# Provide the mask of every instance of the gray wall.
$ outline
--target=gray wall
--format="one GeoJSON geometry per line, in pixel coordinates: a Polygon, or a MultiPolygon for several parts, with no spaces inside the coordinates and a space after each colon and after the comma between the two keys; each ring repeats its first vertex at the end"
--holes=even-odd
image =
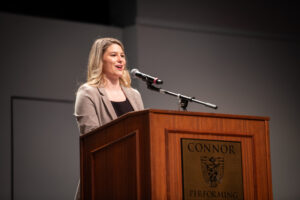
{"type": "MultiPolygon", "coordinates": [[[[300,140],[298,119],[300,95],[299,96],[300,86],[298,75],[298,69],[300,61],[300,40],[299,21],[297,21],[296,6],[286,4],[245,2],[196,1],[192,0],[182,1],[172,1],[168,0],[160,1],[138,0],[137,33],[137,45],[138,59],[137,64],[140,70],[158,77],[165,81],[162,88],[195,97],[201,100],[217,104],[219,109],[215,110],[196,104],[190,104],[187,110],[194,111],[267,116],[271,117],[270,126],[271,160],[272,168],[272,179],[274,200],[299,199],[300,195],[297,183],[300,177],[297,171],[300,167],[299,155],[300,147],[297,142],[300,140]]],[[[140,88],[146,107],[165,109],[177,109],[177,99],[147,90],[141,83],[140,88]]]]}
{"type": "Polygon", "coordinates": [[[14,182],[14,199],[18,200],[29,199],[72,199],[78,183],[79,177],[79,154],[78,137],[76,123],[74,119],[70,114],[74,109],[73,103],[53,101],[46,101],[17,98],[13,100],[13,155],[14,165],[13,169],[14,174],[13,178],[14,182]]]}
{"type": "MultiPolygon", "coordinates": [[[[209,28],[209,30],[218,30],[218,32],[222,32],[226,29],[236,30],[259,33],[271,33],[277,35],[291,35],[298,38],[300,33],[299,20],[300,14],[298,11],[300,6],[295,2],[278,2],[256,1],[243,1],[229,0],[225,1],[213,0],[208,1],[204,0],[137,0],[137,22],[146,22],[151,23],[156,26],[164,22],[168,25],[180,24],[181,27],[201,26],[203,28],[209,28]]],[[[180,27],[176,26],[177,30],[180,27]]]]}
{"type": "MultiPolygon", "coordinates": [[[[194,111],[255,115],[271,117],[270,126],[271,156],[274,199],[299,199],[300,193],[297,187],[297,181],[300,177],[297,171],[300,167],[297,153],[300,149],[297,143],[299,139],[298,133],[299,127],[296,114],[299,110],[299,82],[296,71],[299,64],[300,53],[299,42],[295,34],[287,34],[275,23],[264,31],[255,22],[249,22],[252,26],[243,26],[248,15],[240,14],[241,20],[236,19],[239,13],[236,8],[227,7],[227,11],[231,11],[236,14],[228,17],[221,4],[213,8],[209,3],[199,5],[198,1],[188,0],[186,4],[178,2],[138,0],[136,25],[122,29],[111,27],[67,22],[11,15],[0,13],[0,48],[1,96],[0,100],[2,113],[1,118],[0,161],[1,165],[0,174],[2,178],[0,190],[0,199],[10,199],[10,175],[11,171],[10,158],[10,99],[11,95],[58,99],[74,100],[74,95],[79,82],[85,81],[86,65],[89,48],[96,37],[109,36],[123,39],[127,52],[130,66],[139,68],[143,72],[155,75],[164,80],[163,88],[195,97],[201,100],[217,104],[220,109],[214,110],[195,104],[190,104],[187,110],[194,111]],[[178,12],[184,17],[179,19],[178,12]],[[274,30],[274,34],[270,34],[270,30],[274,30]]],[[[147,90],[144,84],[137,80],[133,83],[142,93],[145,106],[149,108],[172,109],[177,109],[177,100],[173,97],[163,95],[147,90]]],[[[70,131],[76,130],[75,124],[68,119],[70,131]]],[[[71,142],[66,144],[66,148],[73,148],[77,151],[75,145],[71,142]]],[[[19,106],[18,113],[22,113],[27,106],[19,106]]],[[[36,139],[33,132],[23,134],[31,134],[32,140],[36,139]]],[[[73,181],[77,178],[75,165],[73,181]]],[[[16,120],[24,116],[15,114],[16,120]]],[[[266,19],[265,15],[261,14],[258,18],[266,19]]],[[[64,113],[68,116],[72,119],[72,113],[64,113]]],[[[78,158],[73,158],[71,162],[76,163],[78,158]]],[[[69,108],[65,108],[66,112],[71,112],[69,108]]],[[[42,119],[35,123],[42,124],[42,119]]],[[[73,137],[78,137],[77,130],[73,137]]]]}
{"type": "MultiPolygon", "coordinates": [[[[298,153],[300,149],[298,143],[300,139],[299,132],[299,126],[297,122],[299,110],[299,82],[297,68],[300,62],[299,43],[293,41],[267,40],[254,37],[234,36],[219,34],[213,34],[199,31],[179,30],[143,25],[138,25],[138,50],[139,54],[138,61],[141,71],[157,76],[164,81],[163,88],[169,90],[195,97],[200,100],[217,104],[219,109],[213,110],[197,104],[189,104],[188,111],[212,112],[234,114],[242,114],[262,116],[267,116],[271,117],[270,126],[271,158],[272,166],[274,199],[299,199],[300,195],[297,183],[300,177],[297,171],[300,167],[300,163],[298,159],[298,153]]],[[[177,99],[147,90],[145,86],[141,84],[140,88],[146,107],[165,109],[177,109],[177,99]]]]}
{"type": "Polygon", "coordinates": [[[122,30],[118,28],[37,18],[0,13],[0,50],[1,56],[0,63],[1,104],[0,162],[0,175],[1,179],[0,194],[0,199],[10,199],[11,187],[11,155],[10,100],[11,96],[32,97],[42,98],[46,100],[14,100],[13,122],[14,142],[14,181],[15,199],[70,199],[74,196],[79,174],[79,164],[78,139],[79,135],[73,115],[73,103],[65,103],[55,102],[51,100],[67,100],[74,101],[76,90],[80,83],[84,82],[86,74],[86,65],[91,44],[96,38],[109,36],[122,39],[122,30]]]}

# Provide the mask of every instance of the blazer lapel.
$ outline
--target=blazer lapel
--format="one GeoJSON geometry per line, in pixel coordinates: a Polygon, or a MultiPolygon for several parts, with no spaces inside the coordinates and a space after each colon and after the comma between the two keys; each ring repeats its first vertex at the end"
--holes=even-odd
{"type": "Polygon", "coordinates": [[[127,88],[122,86],[122,89],[125,95],[132,106],[134,111],[137,111],[138,109],[137,104],[134,97],[133,92],[130,88],[127,88]]]}
{"type": "Polygon", "coordinates": [[[116,119],[117,117],[117,116],[113,107],[111,103],[107,97],[107,96],[106,92],[104,88],[100,88],[98,87],[99,92],[102,97],[103,102],[107,109],[108,109],[108,113],[110,114],[112,119],[116,119]]]}

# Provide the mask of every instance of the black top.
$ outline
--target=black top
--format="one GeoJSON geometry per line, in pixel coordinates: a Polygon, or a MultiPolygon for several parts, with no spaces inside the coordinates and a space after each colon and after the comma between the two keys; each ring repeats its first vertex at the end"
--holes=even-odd
{"type": "Polygon", "coordinates": [[[126,100],[121,102],[117,102],[111,101],[111,102],[116,113],[118,117],[119,117],[124,114],[128,112],[133,111],[133,107],[132,106],[126,97],[126,100]]]}

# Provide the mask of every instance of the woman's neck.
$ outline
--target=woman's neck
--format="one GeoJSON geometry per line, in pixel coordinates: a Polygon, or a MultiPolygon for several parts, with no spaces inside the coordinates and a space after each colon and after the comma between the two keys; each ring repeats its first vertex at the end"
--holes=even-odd
{"type": "Polygon", "coordinates": [[[109,90],[120,90],[121,88],[119,79],[112,79],[114,80],[106,78],[105,77],[106,81],[105,84],[105,88],[109,90]]]}
{"type": "Polygon", "coordinates": [[[105,88],[107,96],[110,101],[121,102],[126,100],[126,97],[120,85],[120,81],[113,81],[109,79],[106,79],[105,88]]]}

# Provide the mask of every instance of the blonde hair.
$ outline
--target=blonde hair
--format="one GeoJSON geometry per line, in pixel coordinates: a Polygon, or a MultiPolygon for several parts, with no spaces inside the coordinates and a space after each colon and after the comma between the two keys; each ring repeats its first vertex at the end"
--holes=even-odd
{"type": "MultiPolygon", "coordinates": [[[[118,40],[113,38],[101,38],[96,40],[92,46],[92,47],[89,54],[88,67],[87,80],[87,84],[93,86],[101,86],[105,85],[105,81],[103,71],[103,60],[102,60],[104,52],[108,49],[107,48],[113,44],[115,44],[119,45],[122,49],[124,52],[124,47],[122,43],[118,40]]],[[[120,84],[123,86],[127,87],[131,87],[131,81],[129,73],[126,67],[126,65],[122,76],[120,79],[120,84]]]]}

